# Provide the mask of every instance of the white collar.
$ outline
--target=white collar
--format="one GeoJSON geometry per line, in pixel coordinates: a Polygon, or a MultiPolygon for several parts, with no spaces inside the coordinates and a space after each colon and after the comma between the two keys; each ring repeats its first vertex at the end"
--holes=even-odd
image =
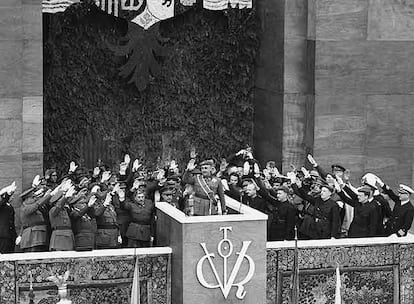
{"type": "Polygon", "coordinates": [[[403,202],[401,200],[401,206],[402,206],[410,202],[411,201],[407,200],[403,202]]]}

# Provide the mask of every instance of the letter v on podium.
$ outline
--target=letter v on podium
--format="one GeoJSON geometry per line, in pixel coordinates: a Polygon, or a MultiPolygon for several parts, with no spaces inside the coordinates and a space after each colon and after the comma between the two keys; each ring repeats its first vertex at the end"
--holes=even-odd
{"type": "Polygon", "coordinates": [[[205,255],[198,261],[196,273],[200,284],[206,288],[213,289],[220,288],[226,300],[233,286],[237,288],[236,295],[237,299],[242,299],[246,296],[246,291],[244,287],[253,277],[255,270],[255,264],[252,258],[248,255],[246,253],[252,241],[243,241],[241,250],[235,254],[238,256],[229,276],[228,273],[228,259],[233,253],[234,248],[232,243],[228,236],[228,232],[232,231],[232,227],[220,227],[220,231],[223,231],[223,239],[218,243],[217,248],[218,255],[223,259],[223,273],[221,278],[214,263],[215,253],[209,253],[205,243],[200,243],[200,244],[204,251],[205,255]],[[208,283],[202,270],[204,270],[203,265],[207,261],[214,276],[216,281],[215,283],[208,283]],[[242,264],[246,260],[249,268],[246,276],[239,282],[234,282],[242,264]]]}

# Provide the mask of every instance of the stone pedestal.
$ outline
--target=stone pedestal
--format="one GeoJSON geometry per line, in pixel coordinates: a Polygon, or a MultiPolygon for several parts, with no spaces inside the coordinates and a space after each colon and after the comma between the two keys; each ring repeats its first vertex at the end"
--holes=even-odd
{"type": "Polygon", "coordinates": [[[238,202],[228,199],[228,206],[233,210],[242,213],[222,216],[188,217],[167,203],[157,203],[157,226],[158,246],[171,246],[173,251],[172,262],[172,303],[176,304],[241,303],[251,304],[266,303],[266,224],[267,216],[246,206],[241,206],[238,202]]]}

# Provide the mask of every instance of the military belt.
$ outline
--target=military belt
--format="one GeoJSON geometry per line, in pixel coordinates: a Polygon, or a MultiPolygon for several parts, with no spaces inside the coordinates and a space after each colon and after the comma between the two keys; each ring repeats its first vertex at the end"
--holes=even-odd
{"type": "Polygon", "coordinates": [[[69,226],[57,226],[52,228],[54,229],[52,230],[71,230],[73,229],[69,226]]]}
{"type": "Polygon", "coordinates": [[[23,230],[24,229],[36,226],[47,225],[47,223],[43,221],[41,222],[36,222],[29,224],[31,225],[23,226],[23,230]]]}
{"type": "Polygon", "coordinates": [[[98,224],[97,229],[118,229],[118,226],[116,225],[110,224],[106,224],[108,225],[99,225],[98,224]]]}

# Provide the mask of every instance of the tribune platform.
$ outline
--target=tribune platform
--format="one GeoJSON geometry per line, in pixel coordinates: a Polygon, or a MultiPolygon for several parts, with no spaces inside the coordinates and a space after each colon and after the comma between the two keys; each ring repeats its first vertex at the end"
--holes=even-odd
{"type": "MultiPolygon", "coordinates": [[[[189,217],[165,203],[157,203],[157,247],[136,249],[100,250],[85,252],[16,253],[0,256],[0,303],[57,303],[59,299],[56,285],[47,278],[52,275],[63,275],[68,269],[70,274],[67,280],[68,296],[72,303],[99,303],[118,304],[130,303],[133,281],[138,282],[133,289],[136,294],[135,304],[194,304],[231,303],[256,304],[287,303],[291,286],[295,247],[294,241],[266,242],[266,215],[230,199],[229,198],[230,215],[223,216],[189,217]]],[[[372,238],[306,241],[298,241],[299,303],[333,303],[336,282],[335,268],[340,267],[343,303],[357,303],[414,304],[414,235],[402,238],[372,238]]]]}

